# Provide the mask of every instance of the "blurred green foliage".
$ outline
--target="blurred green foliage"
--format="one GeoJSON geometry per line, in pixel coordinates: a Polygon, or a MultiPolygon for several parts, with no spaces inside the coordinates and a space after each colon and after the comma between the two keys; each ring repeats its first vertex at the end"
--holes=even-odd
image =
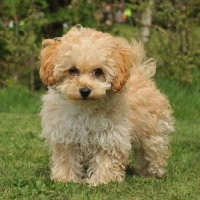
{"type": "MultiPolygon", "coordinates": [[[[200,27],[199,29],[200,21],[200,0],[193,0],[189,1],[185,0],[151,0],[152,4],[151,7],[153,15],[152,17],[151,38],[150,42],[146,46],[147,52],[150,56],[158,58],[157,66],[157,71],[158,75],[167,78],[171,80],[175,80],[179,82],[181,86],[192,85],[196,83],[200,90],[200,85],[198,84],[200,77],[200,48],[199,50],[200,42],[200,27]]],[[[136,0],[130,0],[130,3],[127,5],[136,13],[135,16],[137,22],[140,23],[139,15],[138,13],[144,12],[149,5],[150,1],[144,0],[140,1],[136,0]]]]}
{"type": "Polygon", "coordinates": [[[39,52],[41,47],[41,42],[44,38],[61,36],[63,32],[63,25],[65,24],[69,27],[80,23],[84,26],[91,26],[95,27],[96,22],[93,16],[95,8],[94,4],[85,4],[85,2],[81,0],[73,4],[73,8],[71,5],[62,6],[58,1],[54,1],[55,4],[49,5],[47,0],[6,0],[1,2],[0,3],[0,74],[0,85],[7,86],[15,84],[18,82],[28,85],[33,89],[38,87],[39,77],[37,70],[39,52]]]}
{"type": "MultiPolygon", "coordinates": [[[[94,1],[78,0],[67,1],[63,0],[5,0],[0,2],[0,86],[7,86],[15,84],[19,82],[27,85],[33,90],[41,87],[41,83],[39,77],[37,68],[38,64],[38,57],[41,46],[41,41],[45,38],[60,36],[68,30],[72,25],[80,24],[100,30],[114,33],[115,35],[120,32],[119,29],[124,30],[125,25],[117,26],[113,25],[109,27],[102,22],[103,11],[102,6],[109,2],[114,7],[117,1],[94,1]]],[[[189,1],[185,0],[153,0],[151,7],[153,11],[153,18],[151,30],[151,38],[149,43],[145,44],[147,55],[158,59],[157,63],[159,76],[178,81],[181,86],[190,85],[198,84],[200,76],[200,52],[199,48],[200,42],[200,30],[199,26],[200,20],[200,0],[193,0],[189,1]]],[[[149,5],[149,0],[127,0],[118,2],[125,2],[126,8],[132,9],[132,22],[129,26],[134,25],[130,34],[134,35],[134,31],[139,29],[141,25],[140,18],[141,14],[149,5]]]]}

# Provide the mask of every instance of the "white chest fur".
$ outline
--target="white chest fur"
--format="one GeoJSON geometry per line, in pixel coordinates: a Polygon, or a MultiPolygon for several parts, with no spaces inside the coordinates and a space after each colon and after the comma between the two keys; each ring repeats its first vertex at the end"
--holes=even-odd
{"type": "Polygon", "coordinates": [[[66,100],[60,98],[60,96],[51,91],[43,97],[43,107],[41,111],[42,121],[42,126],[43,130],[41,136],[45,138],[47,143],[51,145],[58,143],[61,143],[65,145],[75,144],[76,143],[82,146],[82,147],[86,147],[92,144],[92,146],[99,146],[105,149],[109,147],[110,148],[114,145],[121,142],[122,141],[128,144],[130,143],[130,139],[131,125],[128,119],[129,118],[124,116],[127,115],[126,108],[122,107],[116,107],[113,105],[109,105],[109,107],[104,107],[102,108],[94,104],[82,105],[78,105],[72,104],[66,100]]]}

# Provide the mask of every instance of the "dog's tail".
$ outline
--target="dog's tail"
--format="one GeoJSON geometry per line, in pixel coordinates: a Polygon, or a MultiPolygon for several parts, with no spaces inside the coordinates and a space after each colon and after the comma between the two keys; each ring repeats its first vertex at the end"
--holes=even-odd
{"type": "MultiPolygon", "coordinates": [[[[153,77],[155,75],[156,71],[156,60],[155,60],[152,58],[147,58],[145,52],[144,47],[141,41],[132,40],[131,46],[132,52],[135,58],[134,61],[134,70],[135,68],[137,73],[142,74],[149,78],[153,77]]],[[[135,74],[135,70],[134,71],[135,74]]]]}

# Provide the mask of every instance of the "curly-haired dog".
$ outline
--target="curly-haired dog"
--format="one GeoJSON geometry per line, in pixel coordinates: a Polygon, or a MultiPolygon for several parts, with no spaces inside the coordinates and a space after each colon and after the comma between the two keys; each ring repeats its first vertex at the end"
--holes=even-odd
{"type": "Polygon", "coordinates": [[[123,181],[125,174],[125,169],[128,163],[129,154],[133,145],[135,160],[135,169],[139,175],[161,177],[165,172],[166,160],[169,156],[168,144],[169,140],[167,134],[173,130],[173,120],[171,116],[172,112],[170,108],[169,103],[165,96],[160,93],[151,79],[155,72],[155,62],[151,59],[146,59],[141,43],[134,41],[129,45],[126,40],[87,28],[77,27],[73,27],[67,34],[59,38],[53,39],[47,39],[43,41],[43,48],[40,55],[41,62],[40,73],[41,78],[44,84],[48,85],[49,90],[43,98],[43,106],[41,111],[42,121],[42,137],[46,138],[46,143],[50,145],[51,161],[51,178],[60,181],[88,182],[91,185],[105,184],[111,181],[123,181]]]}

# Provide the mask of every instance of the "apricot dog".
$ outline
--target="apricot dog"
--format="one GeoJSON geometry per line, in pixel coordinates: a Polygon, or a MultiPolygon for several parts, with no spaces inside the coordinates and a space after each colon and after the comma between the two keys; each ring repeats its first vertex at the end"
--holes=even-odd
{"type": "Polygon", "coordinates": [[[169,156],[169,152],[168,148],[169,142],[168,135],[173,129],[173,120],[169,103],[165,96],[157,89],[152,78],[155,73],[155,62],[151,59],[146,59],[142,44],[133,40],[131,45],[124,39],[90,29],[76,26],[70,29],[68,33],[59,38],[51,39],[47,39],[43,41],[43,48],[40,55],[41,62],[40,71],[40,75],[44,84],[48,85],[48,90],[47,94],[43,96],[43,106],[41,111],[42,121],[42,132],[41,136],[45,138],[46,142],[50,147],[51,159],[51,179],[62,181],[85,182],[95,186],[99,184],[106,184],[112,181],[122,181],[125,175],[125,171],[132,148],[134,149],[135,162],[134,167],[139,175],[160,177],[164,175],[165,171],[166,161],[169,156]]]}

